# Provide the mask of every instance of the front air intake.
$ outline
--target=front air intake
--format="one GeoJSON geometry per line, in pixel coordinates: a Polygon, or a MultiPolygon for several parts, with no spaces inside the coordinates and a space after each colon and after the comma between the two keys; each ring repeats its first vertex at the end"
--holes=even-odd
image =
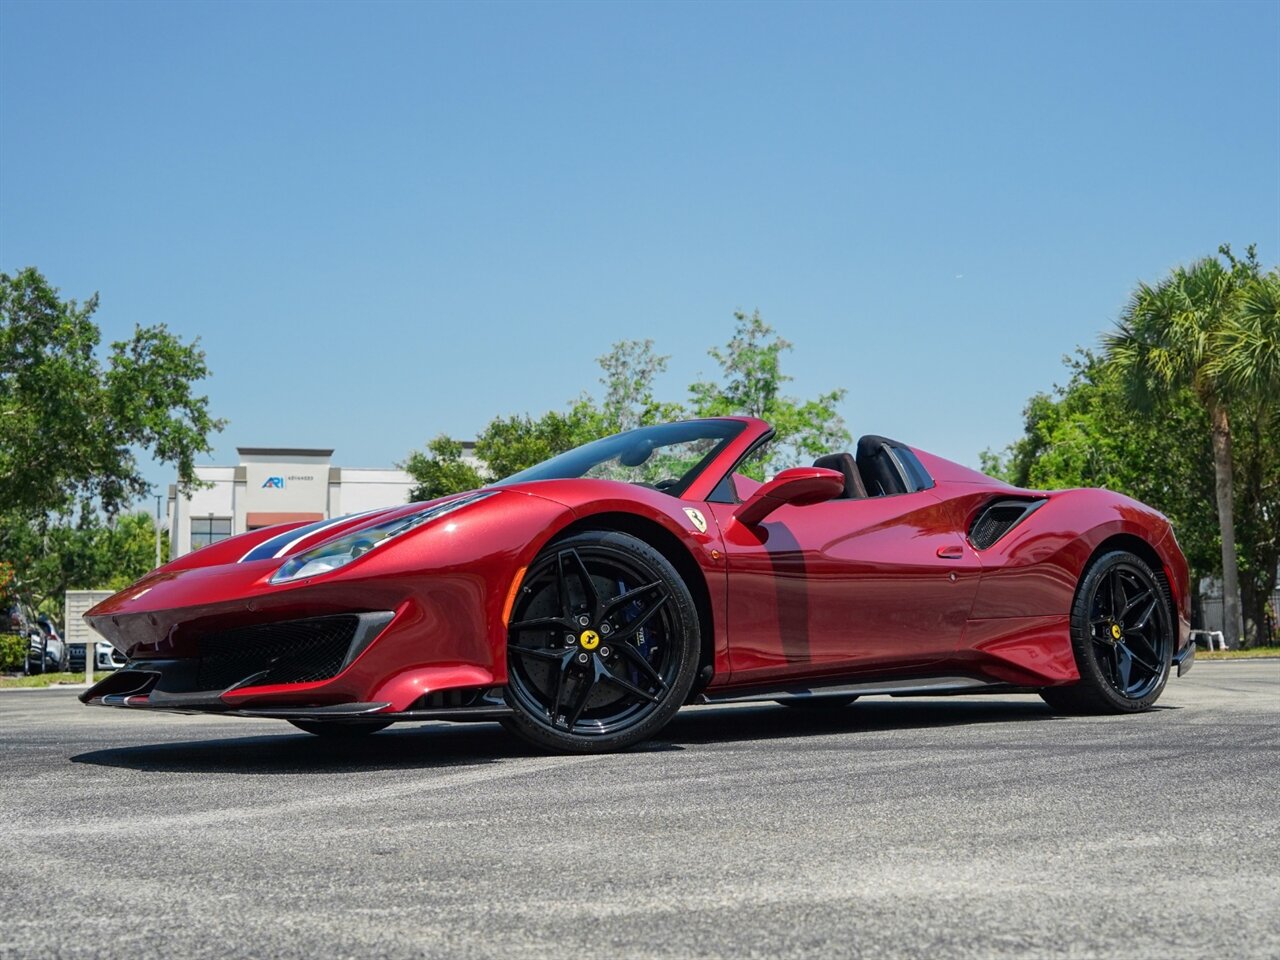
{"type": "Polygon", "coordinates": [[[1004,498],[990,503],[980,511],[969,530],[969,540],[975,548],[981,550],[991,547],[1024,519],[1047,501],[1042,499],[1024,499],[1004,498]]]}
{"type": "Polygon", "coordinates": [[[340,615],[251,626],[207,635],[198,641],[199,657],[197,690],[223,690],[254,676],[253,685],[302,683],[329,679],[337,674],[343,665],[360,621],[357,615],[340,615]]]}

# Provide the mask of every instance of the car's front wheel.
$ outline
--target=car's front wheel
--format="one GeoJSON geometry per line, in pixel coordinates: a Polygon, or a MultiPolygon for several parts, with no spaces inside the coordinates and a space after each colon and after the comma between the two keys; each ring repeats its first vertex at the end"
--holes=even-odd
{"type": "Polygon", "coordinates": [[[587,532],[551,545],[538,556],[525,575],[509,623],[507,700],[514,714],[502,722],[507,729],[541,748],[574,753],[604,752],[624,748],[655,734],[671,719],[688,695],[696,676],[700,646],[699,622],[691,594],[675,568],[661,553],[639,539],[619,532],[587,532]]]}
{"type": "Polygon", "coordinates": [[[1076,684],[1042,689],[1040,696],[1054,709],[1068,713],[1129,713],[1147,709],[1159,698],[1169,675],[1176,631],[1170,601],[1163,582],[1141,558],[1127,551],[1112,551],[1095,560],[1081,579],[1071,613],[1071,637],[1080,680],[1076,684]]]}

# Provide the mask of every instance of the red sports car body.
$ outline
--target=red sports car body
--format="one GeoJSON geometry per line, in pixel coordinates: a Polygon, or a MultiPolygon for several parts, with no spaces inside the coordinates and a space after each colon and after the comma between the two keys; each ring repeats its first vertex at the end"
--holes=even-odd
{"type": "Polygon", "coordinates": [[[1059,709],[1127,711],[1149,707],[1172,671],[1190,667],[1188,569],[1168,522],[1159,512],[1111,491],[1024,491],[885,437],[863,437],[856,450],[783,471],[766,484],[749,478],[773,434],[756,418],[718,418],[647,427],[594,442],[480,491],[312,524],[256,529],[176,559],[92,609],[86,619],[128,658],[128,664],[81,696],[87,704],[281,718],[319,734],[364,734],[396,721],[497,719],[544,748],[573,750],[613,749],[654,734],[683,703],[748,699],[831,706],[867,694],[908,695],[1000,691],[1038,693],[1059,709]]]}

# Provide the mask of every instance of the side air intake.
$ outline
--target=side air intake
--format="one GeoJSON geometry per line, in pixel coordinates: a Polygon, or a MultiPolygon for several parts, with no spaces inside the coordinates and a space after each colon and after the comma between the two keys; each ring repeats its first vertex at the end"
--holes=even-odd
{"type": "Polygon", "coordinates": [[[1023,520],[1047,501],[1038,500],[1006,498],[993,501],[985,506],[975,519],[969,531],[969,540],[976,549],[986,549],[992,546],[1023,520]]]}

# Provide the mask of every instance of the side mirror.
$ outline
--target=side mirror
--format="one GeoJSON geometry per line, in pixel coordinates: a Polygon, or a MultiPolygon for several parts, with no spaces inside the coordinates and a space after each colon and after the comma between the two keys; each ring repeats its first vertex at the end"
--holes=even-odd
{"type": "Polygon", "coordinates": [[[786,504],[801,506],[825,502],[838,496],[843,492],[845,484],[843,475],[839,471],[818,467],[797,467],[784,470],[760,488],[734,512],[733,516],[738,522],[752,526],[759,524],[777,508],[786,504]]]}

